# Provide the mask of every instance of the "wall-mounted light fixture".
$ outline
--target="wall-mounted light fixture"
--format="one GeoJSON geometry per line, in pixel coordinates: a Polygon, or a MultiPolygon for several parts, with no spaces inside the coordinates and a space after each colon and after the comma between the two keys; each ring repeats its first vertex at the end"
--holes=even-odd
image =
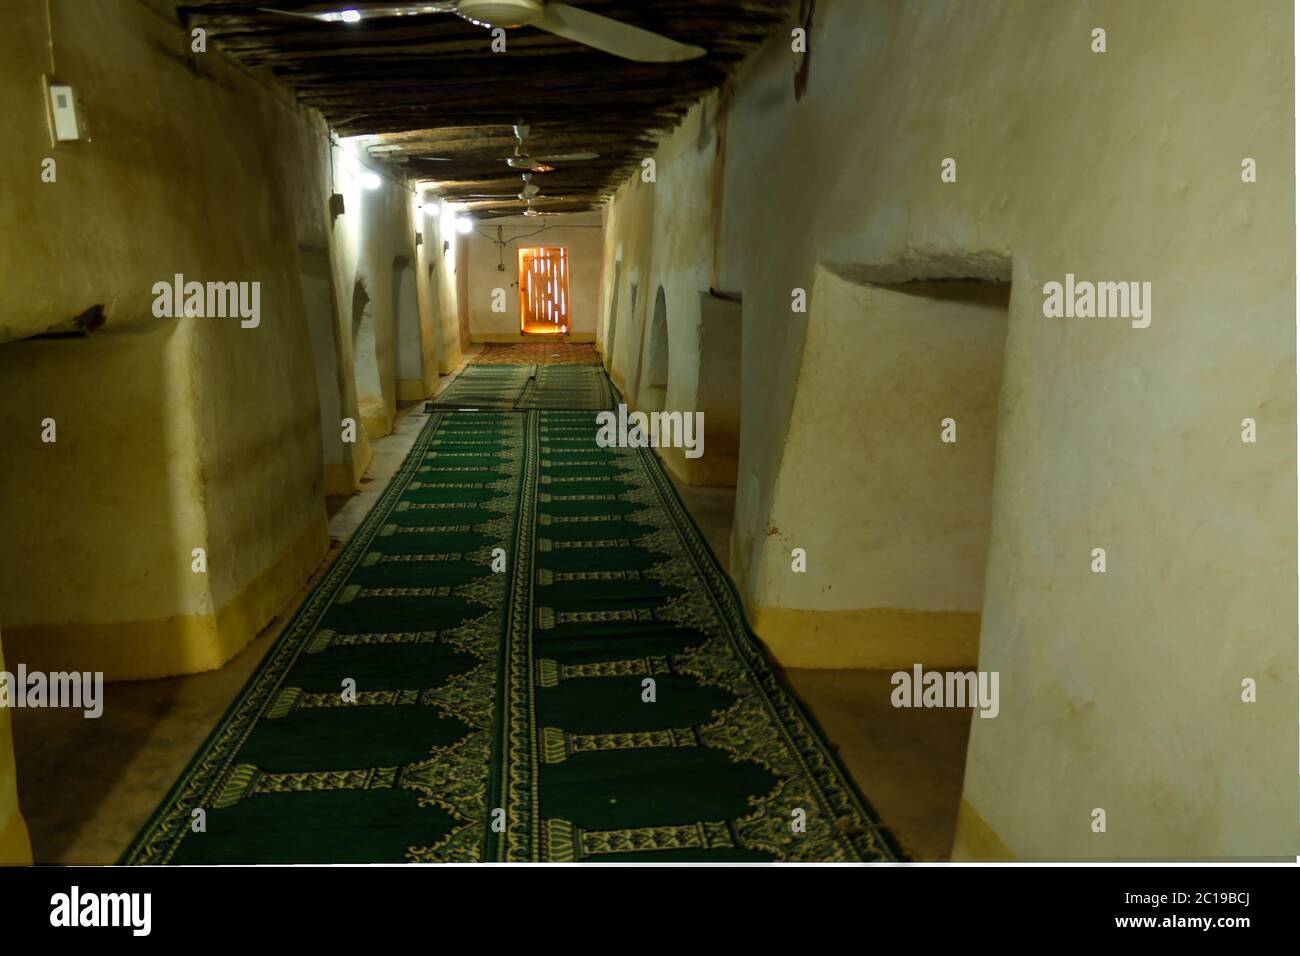
{"type": "Polygon", "coordinates": [[[359,180],[360,184],[368,190],[377,190],[382,184],[382,179],[377,173],[371,172],[365,172],[360,175],[359,180]]]}
{"type": "Polygon", "coordinates": [[[463,235],[471,232],[474,227],[474,223],[472,219],[466,216],[457,216],[455,220],[455,227],[458,233],[463,235]]]}

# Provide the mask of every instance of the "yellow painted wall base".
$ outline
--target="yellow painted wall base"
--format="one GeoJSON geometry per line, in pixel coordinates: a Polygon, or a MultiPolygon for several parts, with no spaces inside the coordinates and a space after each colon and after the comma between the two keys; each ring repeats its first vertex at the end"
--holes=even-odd
{"type": "MultiPolygon", "coordinates": [[[[26,865],[33,862],[28,832],[19,808],[16,781],[16,771],[9,709],[0,709],[0,865],[26,865]]],[[[3,656],[0,654],[0,670],[7,670],[3,656]]]]}
{"type": "Polygon", "coordinates": [[[399,401],[420,401],[427,397],[428,393],[425,382],[421,379],[397,379],[397,397],[399,401]]]}
{"type": "MultiPolygon", "coordinates": [[[[660,459],[675,478],[686,485],[709,487],[736,487],[738,472],[738,447],[724,449],[725,453],[710,452],[707,440],[704,454],[698,458],[686,458],[685,449],[671,446],[655,449],[660,459]]],[[[615,372],[606,369],[620,396],[624,396],[624,383],[615,372]]],[[[621,401],[627,405],[630,413],[639,410],[633,401],[621,397],[621,401]]]]}
{"type": "Polygon", "coordinates": [[[369,439],[374,440],[392,433],[393,427],[391,417],[385,412],[367,412],[363,411],[359,413],[361,423],[369,439]]]}
{"type": "Polygon", "coordinates": [[[295,596],[328,551],[329,534],[323,511],[318,520],[310,524],[271,567],[250,582],[234,600],[214,615],[187,615],[139,622],[81,623],[5,628],[4,637],[7,658],[11,663],[24,662],[29,669],[48,671],[101,671],[107,680],[149,679],[217,669],[243,649],[278,612],[295,596]]]}
{"type": "Polygon", "coordinates": [[[855,610],[814,610],[771,607],[747,609],[752,628],[783,668],[856,668],[879,669],[909,668],[917,662],[929,667],[976,667],[981,614],[975,612],[937,612],[882,608],[855,610]]]}
{"type": "Polygon", "coordinates": [[[595,342],[595,334],[588,332],[574,332],[566,334],[535,334],[525,335],[521,333],[491,333],[471,334],[470,343],[504,343],[537,342],[552,340],[559,342],[578,343],[588,343],[595,342]]]}
{"type": "Polygon", "coordinates": [[[359,444],[353,456],[352,466],[353,470],[352,483],[352,489],[354,490],[360,487],[361,479],[365,474],[373,460],[374,452],[368,440],[359,444]]]}
{"type": "Polygon", "coordinates": [[[0,821],[0,865],[30,865],[33,860],[29,837],[25,822],[20,813],[14,811],[6,821],[0,821]]]}
{"type": "Polygon", "coordinates": [[[738,473],[738,461],[735,457],[710,454],[706,443],[705,454],[697,458],[687,458],[683,448],[671,447],[656,449],[661,459],[672,474],[682,483],[693,486],[722,487],[735,487],[738,473]]]}
{"type": "Polygon", "coordinates": [[[328,519],[322,508],[317,519],[304,528],[273,565],[247,585],[235,599],[217,613],[218,632],[228,636],[227,643],[236,645],[227,656],[226,661],[253,640],[296,596],[327,554],[329,547],[328,519]]]}
{"type": "Polygon", "coordinates": [[[358,486],[351,464],[324,464],[324,487],[326,496],[344,496],[351,495],[358,486]]]}
{"type": "Polygon", "coordinates": [[[963,797],[959,804],[957,827],[952,856],[952,860],[1014,860],[1015,856],[977,811],[963,797]]]}
{"type": "Polygon", "coordinates": [[[340,463],[324,463],[324,495],[329,496],[350,496],[360,488],[362,478],[374,457],[368,434],[362,429],[355,442],[344,446],[344,461],[340,463]]]}

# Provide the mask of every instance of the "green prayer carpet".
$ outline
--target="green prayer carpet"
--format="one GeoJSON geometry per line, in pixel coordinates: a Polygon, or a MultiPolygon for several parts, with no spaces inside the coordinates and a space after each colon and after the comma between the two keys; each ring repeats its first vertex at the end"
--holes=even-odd
{"type": "Polygon", "coordinates": [[[787,689],[779,682],[745,623],[739,602],[651,449],[599,448],[595,415],[618,397],[601,366],[470,366],[430,408],[429,418],[398,474],[123,857],[130,864],[443,861],[875,861],[899,859],[898,849],[787,689]]]}

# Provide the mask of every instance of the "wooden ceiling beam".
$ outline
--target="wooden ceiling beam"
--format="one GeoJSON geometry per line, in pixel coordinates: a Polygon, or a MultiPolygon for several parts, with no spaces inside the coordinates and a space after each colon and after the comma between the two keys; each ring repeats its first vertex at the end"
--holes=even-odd
{"type": "MultiPolygon", "coordinates": [[[[532,177],[543,193],[563,194],[569,207],[590,208],[611,194],[706,92],[722,84],[740,62],[789,18],[794,0],[575,0],[575,6],[706,48],[706,57],[668,65],[628,61],[530,27],[509,30],[506,53],[491,52],[491,33],[452,14],[370,20],[353,25],[323,23],[265,12],[257,1],[193,0],[176,6],[184,23],[205,26],[212,41],[227,55],[291,88],[303,105],[317,110],[340,136],[376,136],[376,145],[398,145],[400,150],[371,154],[411,181],[435,183],[446,196],[493,195],[489,208],[511,203],[523,209],[515,197],[524,180],[504,162],[517,145],[510,126],[522,118],[532,127],[526,146],[533,156],[571,152],[597,152],[598,159],[557,165],[558,169],[532,177]]],[[[320,0],[273,0],[284,10],[319,8],[320,0]]],[[[387,5],[393,0],[339,0],[339,6],[387,5]]]]}

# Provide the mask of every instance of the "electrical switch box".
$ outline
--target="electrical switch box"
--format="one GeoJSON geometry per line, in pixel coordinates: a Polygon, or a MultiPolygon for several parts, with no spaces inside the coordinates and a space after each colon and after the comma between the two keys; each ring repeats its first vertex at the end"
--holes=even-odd
{"type": "Polygon", "coordinates": [[[74,92],[71,86],[53,84],[49,85],[50,111],[56,142],[73,141],[81,139],[81,124],[74,92]]]}

